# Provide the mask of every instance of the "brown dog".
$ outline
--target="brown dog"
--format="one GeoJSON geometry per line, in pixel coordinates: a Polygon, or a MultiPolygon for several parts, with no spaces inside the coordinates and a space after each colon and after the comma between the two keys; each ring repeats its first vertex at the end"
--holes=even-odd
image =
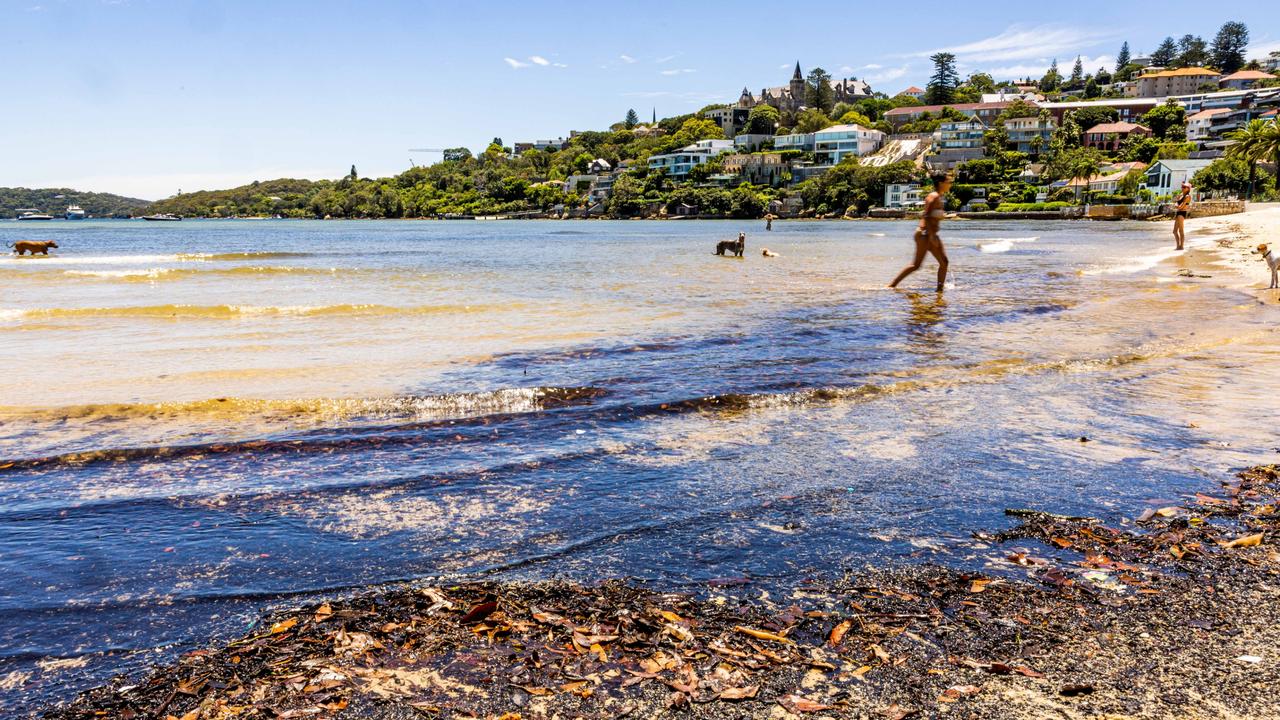
{"type": "Polygon", "coordinates": [[[736,241],[720,241],[714,254],[719,255],[725,255],[727,251],[737,257],[743,257],[745,250],[745,244],[746,242],[745,233],[740,233],[736,241]]]}
{"type": "Polygon", "coordinates": [[[33,257],[38,252],[47,256],[49,248],[57,248],[59,247],[55,241],[19,241],[7,247],[12,247],[18,255],[24,255],[28,250],[33,257]]]}

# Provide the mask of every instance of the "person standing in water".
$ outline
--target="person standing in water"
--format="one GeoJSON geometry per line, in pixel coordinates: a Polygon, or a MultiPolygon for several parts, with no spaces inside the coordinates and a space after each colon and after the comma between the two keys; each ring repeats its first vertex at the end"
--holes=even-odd
{"type": "Polygon", "coordinates": [[[953,182],[947,175],[935,175],[932,179],[935,190],[927,196],[922,214],[921,223],[914,236],[915,246],[914,258],[911,264],[904,268],[890,284],[889,288],[896,288],[901,281],[921,267],[927,254],[932,254],[938,262],[937,291],[943,292],[948,268],[948,259],[938,233],[939,226],[945,215],[945,197],[953,182]]]}
{"type": "Polygon", "coordinates": [[[1177,250],[1183,250],[1185,241],[1184,223],[1190,211],[1192,194],[1192,185],[1188,182],[1184,182],[1182,186],[1182,191],[1176,202],[1176,206],[1173,233],[1175,238],[1177,250]]]}
{"type": "Polygon", "coordinates": [[[772,231],[772,224],[774,217],[772,214],[768,214],[765,216],[766,222],[766,231],[772,231]]]}

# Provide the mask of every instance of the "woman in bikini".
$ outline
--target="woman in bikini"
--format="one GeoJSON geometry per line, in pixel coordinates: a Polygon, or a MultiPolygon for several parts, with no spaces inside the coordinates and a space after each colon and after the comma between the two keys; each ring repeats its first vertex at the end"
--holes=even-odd
{"type": "Polygon", "coordinates": [[[1192,193],[1192,185],[1188,182],[1184,182],[1182,186],[1182,194],[1176,199],[1176,208],[1173,233],[1175,238],[1177,250],[1183,250],[1185,239],[1184,224],[1190,210],[1192,193]]]}
{"type": "Polygon", "coordinates": [[[920,226],[914,235],[915,245],[915,254],[912,263],[903,269],[888,287],[894,288],[906,277],[920,268],[927,254],[932,254],[938,262],[937,291],[943,292],[948,268],[948,259],[937,231],[945,214],[945,197],[953,182],[947,175],[937,175],[932,178],[935,190],[926,198],[920,226]]]}

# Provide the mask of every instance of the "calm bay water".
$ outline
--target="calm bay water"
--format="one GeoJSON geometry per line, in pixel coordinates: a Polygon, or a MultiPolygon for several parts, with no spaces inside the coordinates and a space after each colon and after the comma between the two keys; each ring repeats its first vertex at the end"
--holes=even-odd
{"type": "MultiPolygon", "coordinates": [[[[0,225],[0,240],[57,239],[54,258],[0,258],[0,556],[0,701],[19,711],[244,629],[263,608],[369,585],[423,577],[575,578],[634,577],[664,587],[696,589],[717,578],[751,578],[753,594],[868,563],[931,561],[980,566],[968,533],[1003,526],[1005,507],[1033,507],[1118,518],[1209,484],[1229,469],[1274,458],[1276,310],[1220,283],[1174,276],[1193,256],[1171,256],[1165,224],[949,223],[943,228],[955,272],[944,300],[933,293],[929,264],[899,293],[882,288],[911,252],[911,223],[779,223],[767,234],[757,222],[364,222],[198,221],[155,223],[86,221],[0,225]],[[748,230],[746,258],[712,257],[714,243],[748,230]]],[[[1193,254],[1210,255],[1213,238],[1192,238],[1193,254]]]]}

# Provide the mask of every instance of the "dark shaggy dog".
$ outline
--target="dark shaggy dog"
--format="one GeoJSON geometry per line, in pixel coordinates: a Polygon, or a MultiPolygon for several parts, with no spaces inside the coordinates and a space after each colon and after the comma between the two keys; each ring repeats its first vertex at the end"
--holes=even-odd
{"type": "Polygon", "coordinates": [[[745,233],[740,233],[739,237],[735,240],[731,241],[727,240],[718,243],[714,254],[723,256],[727,252],[739,257],[743,257],[745,250],[745,233]]]}

